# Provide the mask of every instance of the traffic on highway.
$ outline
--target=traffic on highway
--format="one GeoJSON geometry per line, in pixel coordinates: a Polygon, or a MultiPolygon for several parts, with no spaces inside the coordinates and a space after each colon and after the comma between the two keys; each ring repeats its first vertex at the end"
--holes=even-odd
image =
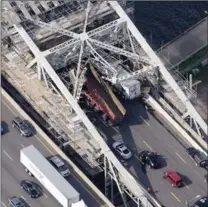
{"type": "MultiPolygon", "coordinates": [[[[205,196],[207,193],[207,186],[205,182],[206,178],[206,167],[199,167],[197,163],[191,157],[188,152],[190,145],[181,139],[165,121],[155,113],[149,113],[141,102],[137,100],[133,101],[126,101],[123,103],[127,112],[125,119],[119,126],[113,127],[106,125],[101,119],[97,118],[95,124],[103,134],[105,134],[109,145],[121,161],[132,173],[139,181],[142,184],[146,187],[147,191],[157,198],[164,206],[173,207],[182,207],[186,206],[187,201],[199,195],[205,196]],[[127,149],[127,154],[129,159],[125,159],[122,152],[115,150],[115,144],[120,142],[124,143],[123,144],[122,150],[127,149]]],[[[200,160],[206,163],[205,158],[200,160]]]]}
{"type": "MultiPolygon", "coordinates": [[[[32,145],[36,147],[40,151],[43,156],[48,157],[55,154],[43,143],[39,137],[34,134],[29,136],[21,132],[20,128],[12,127],[12,124],[15,117],[20,115],[4,100],[2,100],[2,120],[1,125],[3,129],[3,132],[1,136],[2,152],[2,193],[1,206],[6,207],[12,206],[16,207],[20,203],[35,207],[56,207],[60,205],[54,197],[41,185],[36,178],[28,175],[25,171],[24,166],[20,162],[20,151],[27,146],[32,145]],[[29,187],[32,188],[32,192],[25,183],[29,181],[29,187]]],[[[87,206],[93,206],[97,207],[103,205],[99,199],[94,196],[81,182],[76,175],[70,173],[70,175],[66,178],[69,183],[79,192],[80,196],[85,202],[87,206]]],[[[25,129],[29,129],[24,125],[25,129]]]]}

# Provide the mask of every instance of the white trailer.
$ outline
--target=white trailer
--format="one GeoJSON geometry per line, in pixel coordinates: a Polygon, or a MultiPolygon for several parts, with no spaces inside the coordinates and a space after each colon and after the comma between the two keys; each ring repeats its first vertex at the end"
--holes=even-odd
{"type": "MultiPolygon", "coordinates": [[[[53,196],[63,207],[70,207],[74,204],[81,204],[80,198],[80,194],[71,186],[49,162],[33,145],[31,145],[27,147],[20,150],[20,162],[25,166],[25,170],[35,177],[53,196]]],[[[87,205],[83,204],[83,207],[87,205]]]]}

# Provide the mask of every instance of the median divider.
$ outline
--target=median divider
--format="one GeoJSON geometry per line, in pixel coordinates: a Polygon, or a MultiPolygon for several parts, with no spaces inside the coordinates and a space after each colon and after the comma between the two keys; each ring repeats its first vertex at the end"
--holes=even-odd
{"type": "Polygon", "coordinates": [[[192,146],[201,151],[207,155],[207,152],[192,138],[178,123],[163,109],[157,101],[155,101],[150,95],[146,101],[157,113],[168,121],[171,125],[173,127],[178,131],[180,135],[188,141],[192,146]]]}
{"type": "Polygon", "coordinates": [[[78,176],[84,183],[84,184],[92,193],[90,194],[94,195],[93,194],[99,197],[100,205],[101,206],[115,207],[105,196],[90,180],[64,153],[48,136],[33,120],[16,102],[2,87],[1,89],[2,97],[4,97],[14,108],[18,113],[32,124],[39,136],[37,137],[46,144],[49,149],[54,152],[58,154],[65,160],[66,160],[70,167],[72,172],[78,176]],[[101,203],[102,201],[102,205],[101,203]]]}

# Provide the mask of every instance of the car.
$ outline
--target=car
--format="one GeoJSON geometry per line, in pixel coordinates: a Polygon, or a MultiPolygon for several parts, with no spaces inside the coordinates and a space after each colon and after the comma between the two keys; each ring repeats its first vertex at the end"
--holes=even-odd
{"type": "Polygon", "coordinates": [[[16,117],[12,122],[12,125],[13,127],[18,129],[21,134],[21,136],[23,136],[28,137],[32,135],[32,131],[28,124],[27,124],[25,120],[21,119],[20,117],[16,117]]]}
{"type": "Polygon", "coordinates": [[[21,198],[14,196],[8,199],[9,203],[10,206],[13,207],[28,207],[29,206],[25,200],[21,198]]]}
{"type": "Polygon", "coordinates": [[[189,147],[191,148],[187,148],[186,150],[189,155],[196,163],[196,165],[197,165],[208,170],[208,160],[205,154],[204,154],[198,150],[193,147],[189,147]]]}
{"type": "Polygon", "coordinates": [[[156,153],[147,151],[143,151],[139,153],[138,157],[140,161],[144,164],[146,164],[150,167],[149,168],[157,169],[161,167],[160,160],[159,162],[158,155],[156,153]]]}
{"type": "Polygon", "coordinates": [[[53,156],[49,159],[51,163],[59,172],[63,177],[66,177],[70,175],[70,171],[68,166],[67,165],[63,160],[63,159],[56,155],[54,156],[53,156]]]}
{"type": "Polygon", "coordinates": [[[130,150],[126,147],[122,141],[117,141],[115,142],[114,142],[112,146],[121,157],[126,160],[131,158],[132,156],[132,154],[130,150]]]}
{"type": "Polygon", "coordinates": [[[178,187],[178,188],[183,186],[183,182],[181,177],[176,172],[172,170],[168,170],[164,172],[163,178],[168,180],[171,184],[173,187],[178,187]]]}
{"type": "Polygon", "coordinates": [[[196,201],[193,207],[208,207],[208,197],[207,196],[203,196],[203,197],[196,201]]]}
{"type": "Polygon", "coordinates": [[[22,180],[20,184],[21,188],[29,194],[31,198],[37,198],[41,196],[42,194],[42,190],[40,186],[36,183],[32,181],[28,180],[22,180]]]}

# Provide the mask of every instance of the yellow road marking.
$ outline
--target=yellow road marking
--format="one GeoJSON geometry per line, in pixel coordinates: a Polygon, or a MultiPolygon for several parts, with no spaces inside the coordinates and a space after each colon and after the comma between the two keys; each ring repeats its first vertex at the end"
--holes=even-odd
{"type": "Polygon", "coordinates": [[[154,150],[149,146],[151,145],[147,144],[143,139],[143,143],[152,151],[154,150]]]}
{"type": "Polygon", "coordinates": [[[150,124],[141,116],[140,117],[150,128],[150,124]]]}
{"type": "Polygon", "coordinates": [[[180,199],[172,192],[171,193],[172,195],[177,201],[181,203],[180,199]]]}
{"type": "Polygon", "coordinates": [[[14,111],[2,98],[2,101],[7,108],[16,116],[17,116],[17,113],[15,112],[14,111]]]}
{"type": "Polygon", "coordinates": [[[176,155],[185,163],[187,162],[176,152],[176,155]]]}

